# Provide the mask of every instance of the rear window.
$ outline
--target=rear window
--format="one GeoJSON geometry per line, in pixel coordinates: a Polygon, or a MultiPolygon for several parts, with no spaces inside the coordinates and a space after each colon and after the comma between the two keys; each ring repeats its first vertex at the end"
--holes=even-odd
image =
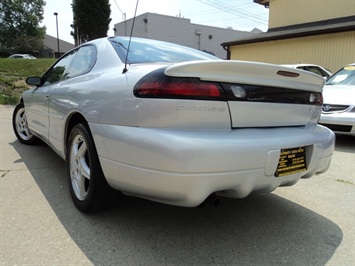
{"type": "Polygon", "coordinates": [[[355,85],[355,65],[349,65],[340,70],[332,76],[329,79],[326,83],[326,85],[355,85]]]}
{"type": "MultiPolygon", "coordinates": [[[[136,38],[132,38],[130,46],[130,50],[128,54],[128,58],[127,63],[130,64],[142,63],[167,62],[175,63],[180,62],[198,60],[218,60],[220,59],[208,53],[183,46],[175,44],[159,41],[147,39],[136,38]]],[[[122,62],[125,61],[128,49],[129,37],[114,37],[109,39],[111,43],[115,49],[122,62]]]]}

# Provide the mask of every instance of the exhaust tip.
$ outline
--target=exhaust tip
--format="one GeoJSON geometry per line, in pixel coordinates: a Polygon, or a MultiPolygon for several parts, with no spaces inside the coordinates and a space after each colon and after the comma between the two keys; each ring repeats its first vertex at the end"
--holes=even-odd
{"type": "Polygon", "coordinates": [[[207,205],[211,205],[215,207],[217,207],[221,205],[221,201],[220,198],[219,198],[214,194],[212,194],[207,198],[199,205],[198,206],[199,208],[203,208],[207,206],[207,205]]]}
{"type": "Polygon", "coordinates": [[[219,207],[221,205],[221,201],[220,198],[215,197],[212,202],[213,206],[215,207],[219,207]]]}

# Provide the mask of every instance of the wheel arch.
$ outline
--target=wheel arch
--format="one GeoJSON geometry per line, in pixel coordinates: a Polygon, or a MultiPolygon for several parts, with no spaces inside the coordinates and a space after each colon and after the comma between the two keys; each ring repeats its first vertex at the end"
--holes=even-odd
{"type": "Polygon", "coordinates": [[[22,95],[21,96],[18,100],[17,104],[15,105],[22,104],[25,106],[25,103],[22,95]]]}
{"type": "Polygon", "coordinates": [[[67,120],[65,132],[64,137],[64,151],[65,160],[67,157],[67,144],[70,133],[74,126],[80,123],[82,123],[86,125],[89,131],[90,131],[90,128],[88,127],[88,123],[84,116],[80,113],[79,112],[75,112],[74,114],[73,112],[67,120]]]}

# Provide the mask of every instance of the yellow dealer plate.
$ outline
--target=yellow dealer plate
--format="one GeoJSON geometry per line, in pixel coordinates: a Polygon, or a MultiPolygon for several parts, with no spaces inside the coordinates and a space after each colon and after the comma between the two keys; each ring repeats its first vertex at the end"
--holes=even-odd
{"type": "Polygon", "coordinates": [[[281,177],[283,176],[301,172],[307,170],[306,155],[306,147],[300,147],[296,148],[282,149],[281,152],[277,169],[275,173],[275,177],[281,177]]]}
{"type": "Polygon", "coordinates": [[[346,70],[355,70],[355,66],[347,66],[343,68],[346,70]]]}

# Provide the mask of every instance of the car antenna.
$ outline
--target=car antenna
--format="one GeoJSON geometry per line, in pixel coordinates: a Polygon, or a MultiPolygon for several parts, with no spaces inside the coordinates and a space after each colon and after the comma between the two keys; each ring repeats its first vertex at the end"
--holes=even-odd
{"type": "Polygon", "coordinates": [[[128,56],[130,49],[131,40],[133,32],[134,24],[135,24],[136,14],[138,6],[139,0],[137,0],[136,5],[134,16],[132,24],[130,36],[128,46],[127,52],[125,60],[125,64],[122,74],[126,73],[128,71],[127,66],[128,56]]]}

